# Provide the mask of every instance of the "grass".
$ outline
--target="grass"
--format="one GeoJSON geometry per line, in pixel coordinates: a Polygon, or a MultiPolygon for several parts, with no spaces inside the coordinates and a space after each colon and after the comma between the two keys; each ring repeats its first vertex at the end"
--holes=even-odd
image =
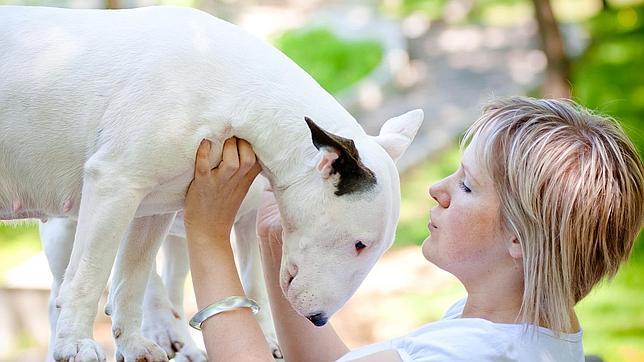
{"type": "Polygon", "coordinates": [[[274,45],[282,51],[306,71],[324,88],[330,93],[335,94],[346,89],[367,75],[379,65],[383,56],[383,49],[378,42],[371,40],[347,40],[338,38],[329,28],[316,28],[305,30],[296,30],[285,32],[273,40],[274,45]]]}

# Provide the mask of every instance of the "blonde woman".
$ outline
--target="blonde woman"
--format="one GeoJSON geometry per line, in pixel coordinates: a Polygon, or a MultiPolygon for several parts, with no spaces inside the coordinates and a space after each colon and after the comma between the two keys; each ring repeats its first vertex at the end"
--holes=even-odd
{"type": "MultiPolygon", "coordinates": [[[[422,251],[426,259],[456,276],[467,289],[467,298],[454,304],[441,320],[430,323],[404,336],[350,351],[329,325],[318,328],[291,310],[279,287],[279,270],[281,254],[281,228],[277,206],[269,192],[257,219],[265,274],[279,341],[286,361],[583,361],[582,332],[573,308],[602,278],[613,276],[628,257],[641,226],[644,212],[643,165],[635,148],[614,121],[591,113],[569,101],[533,99],[517,97],[492,102],[466,134],[461,165],[453,174],[430,187],[429,194],[439,204],[430,211],[428,225],[430,236],[423,242],[422,251]]],[[[197,157],[195,178],[188,192],[185,213],[193,279],[200,308],[230,295],[243,293],[236,273],[228,239],[233,218],[248,186],[259,170],[257,166],[238,168],[233,177],[222,178],[219,168],[209,171],[206,157],[197,157]],[[208,275],[218,275],[218,280],[229,280],[228,284],[210,284],[208,275]]],[[[244,308],[221,313],[204,322],[203,337],[211,360],[234,361],[273,360],[265,341],[250,311],[244,308]]],[[[249,144],[239,139],[223,146],[238,156],[236,164],[253,164],[255,157],[249,144]]],[[[208,148],[206,143],[197,152],[203,156],[208,148]]]]}

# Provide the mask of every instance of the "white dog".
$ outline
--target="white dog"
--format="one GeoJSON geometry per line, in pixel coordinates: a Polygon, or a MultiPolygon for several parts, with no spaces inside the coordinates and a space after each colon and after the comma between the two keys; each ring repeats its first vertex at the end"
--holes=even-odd
{"type": "Polygon", "coordinates": [[[153,259],[178,210],[182,208],[186,189],[192,177],[196,147],[204,137],[212,142],[213,167],[220,161],[223,141],[233,135],[250,141],[279,202],[284,228],[284,247],[281,271],[281,287],[294,309],[320,327],[350,297],[372,266],[393,241],[399,209],[399,181],[393,160],[404,152],[422,121],[422,111],[414,111],[388,121],[376,138],[368,136],[347,111],[315,81],[280,52],[230,24],[190,8],[155,7],[121,11],[75,10],[28,7],[0,7],[0,219],[70,217],[78,220],[71,257],[56,303],[61,308],[56,329],[54,356],[57,360],[105,360],[104,352],[91,338],[96,306],[116,258],[110,295],[113,332],[119,356],[127,360],[166,360],[165,350],[141,335],[141,302],[153,259]]]}

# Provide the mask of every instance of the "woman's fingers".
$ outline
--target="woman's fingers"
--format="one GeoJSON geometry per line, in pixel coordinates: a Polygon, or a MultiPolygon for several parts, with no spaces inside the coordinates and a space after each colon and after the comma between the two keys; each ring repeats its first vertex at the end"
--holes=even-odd
{"type": "Polygon", "coordinates": [[[195,162],[195,171],[194,178],[206,176],[210,173],[210,168],[209,155],[211,147],[211,143],[209,140],[203,139],[200,144],[198,148],[196,157],[195,162]]]}
{"type": "Polygon", "coordinates": [[[243,173],[249,170],[255,165],[256,161],[256,156],[251,146],[246,140],[242,139],[238,139],[237,145],[239,154],[240,165],[240,169],[243,173]]]}
{"type": "Polygon", "coordinates": [[[228,178],[232,176],[239,168],[239,158],[237,144],[237,138],[232,137],[224,141],[222,153],[222,159],[221,163],[216,167],[220,170],[222,177],[228,178]]]}
{"type": "Polygon", "coordinates": [[[222,161],[218,167],[223,177],[228,178],[235,176],[243,178],[251,177],[252,180],[261,170],[261,168],[257,162],[256,156],[250,144],[245,140],[233,137],[225,140],[222,155],[222,161]]]}

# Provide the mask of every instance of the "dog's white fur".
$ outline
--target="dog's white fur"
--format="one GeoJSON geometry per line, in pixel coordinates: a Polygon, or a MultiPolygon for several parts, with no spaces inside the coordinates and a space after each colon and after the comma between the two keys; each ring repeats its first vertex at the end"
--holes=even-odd
{"type": "Polygon", "coordinates": [[[164,360],[166,353],[140,333],[140,302],[157,249],[170,228],[175,212],[182,207],[186,189],[192,177],[195,149],[203,137],[212,141],[213,168],[220,160],[222,142],[233,135],[250,141],[275,192],[284,225],[284,248],[281,271],[282,287],[293,308],[304,317],[320,313],[331,316],[353,293],[371,267],[393,241],[400,200],[398,175],[393,162],[407,147],[422,121],[422,111],[413,111],[389,121],[378,137],[368,137],[351,116],[307,74],[278,51],[228,23],[190,8],[155,7],[120,11],[78,10],[24,7],[0,7],[0,15],[0,219],[39,217],[77,217],[74,245],[56,303],[60,306],[53,356],[59,360],[105,360],[104,352],[91,338],[95,308],[116,257],[111,297],[113,328],[118,354],[127,360],[164,360]],[[332,147],[314,147],[303,116],[308,116],[325,130],[354,141],[361,163],[374,174],[377,184],[340,196],[335,195],[344,176],[333,170],[333,159],[343,151],[332,147]],[[359,254],[355,249],[357,239],[368,246],[359,254]]]}

